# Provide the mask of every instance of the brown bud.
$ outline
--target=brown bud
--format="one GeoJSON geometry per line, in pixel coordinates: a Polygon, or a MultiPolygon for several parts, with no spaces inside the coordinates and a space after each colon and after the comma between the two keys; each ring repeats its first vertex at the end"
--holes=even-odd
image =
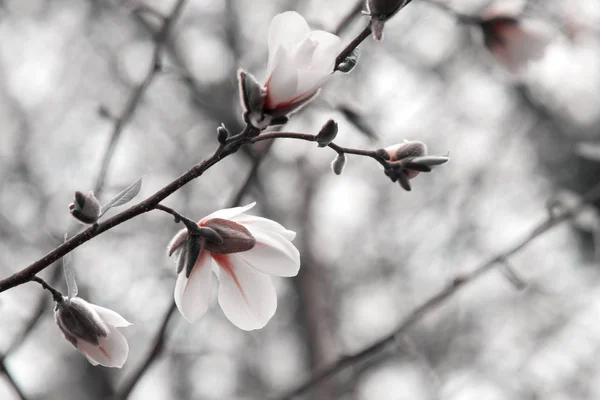
{"type": "Polygon", "coordinates": [[[337,175],[341,175],[345,166],[346,160],[345,154],[341,153],[343,154],[338,154],[338,156],[332,161],[331,166],[333,172],[337,175]]]}
{"type": "Polygon", "coordinates": [[[77,219],[83,223],[92,224],[96,222],[100,215],[101,207],[99,202],[94,196],[93,192],[84,193],[76,190],[74,197],[74,202],[69,205],[70,213],[77,219]]]}
{"type": "Polygon", "coordinates": [[[329,145],[333,141],[337,135],[338,131],[338,125],[335,121],[330,119],[324,124],[319,132],[316,137],[317,142],[319,147],[325,147],[329,145]]]}
{"type": "Polygon", "coordinates": [[[218,233],[223,240],[222,243],[217,243],[208,239],[205,244],[205,248],[212,253],[226,254],[246,251],[253,248],[256,244],[256,240],[253,236],[244,226],[233,221],[219,218],[212,218],[205,222],[203,226],[212,229],[218,233]]]}

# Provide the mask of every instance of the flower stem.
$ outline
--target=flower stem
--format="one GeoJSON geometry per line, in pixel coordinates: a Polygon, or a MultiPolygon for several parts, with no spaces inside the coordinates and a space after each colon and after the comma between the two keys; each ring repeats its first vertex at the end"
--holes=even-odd
{"type": "Polygon", "coordinates": [[[357,48],[372,32],[370,24],[368,24],[358,35],[358,36],[349,43],[340,53],[336,58],[334,69],[335,72],[342,62],[343,63],[346,58],[351,54],[353,50],[357,48]]]}
{"type": "MultiPolygon", "coordinates": [[[[271,140],[279,138],[284,138],[302,140],[312,142],[317,142],[317,135],[292,132],[272,132],[270,133],[266,133],[254,138],[248,140],[247,143],[254,143],[266,140],[271,140]]],[[[386,168],[389,168],[389,162],[380,156],[377,151],[371,150],[366,150],[343,147],[331,142],[327,146],[339,154],[350,154],[372,158],[386,168]]]]}
{"type": "Polygon", "coordinates": [[[158,204],[155,209],[163,211],[174,216],[176,223],[182,222],[186,227],[190,235],[196,235],[204,237],[215,243],[223,243],[223,239],[214,229],[206,227],[200,227],[197,223],[190,219],[180,214],[174,210],[168,207],[161,204],[158,204]]]}
{"type": "Polygon", "coordinates": [[[64,297],[63,297],[62,293],[53,287],[41,278],[37,276],[34,276],[30,279],[40,284],[43,288],[49,291],[52,295],[55,302],[60,303],[62,302],[64,297]]]}

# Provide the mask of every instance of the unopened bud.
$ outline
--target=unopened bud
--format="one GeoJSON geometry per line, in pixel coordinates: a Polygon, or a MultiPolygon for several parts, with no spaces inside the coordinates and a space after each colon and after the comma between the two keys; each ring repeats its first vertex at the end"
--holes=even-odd
{"type": "Polygon", "coordinates": [[[372,18],[384,21],[390,18],[401,9],[413,0],[367,0],[368,13],[372,18]]]}
{"type": "Polygon", "coordinates": [[[337,135],[338,131],[338,124],[333,120],[328,120],[322,127],[316,137],[317,142],[319,147],[325,147],[329,145],[333,141],[337,135]]]}
{"type": "Polygon", "coordinates": [[[211,218],[205,223],[203,227],[213,229],[216,233],[219,240],[215,240],[208,236],[206,238],[205,248],[212,253],[227,254],[246,251],[252,249],[256,244],[256,240],[247,228],[240,224],[233,221],[219,218],[211,218]]]}
{"type": "Polygon", "coordinates": [[[338,154],[338,156],[332,161],[331,166],[333,172],[337,175],[341,175],[345,166],[346,160],[345,154],[341,153],[343,154],[338,154]]]}
{"type": "Polygon", "coordinates": [[[223,125],[225,124],[221,124],[217,129],[217,139],[220,144],[225,144],[229,136],[229,132],[225,126],[223,125]]]}
{"type": "Polygon", "coordinates": [[[419,157],[423,156],[427,154],[427,148],[424,142],[416,141],[409,141],[406,142],[387,147],[384,149],[388,154],[390,156],[389,160],[394,161],[398,161],[408,157],[419,157]]]}
{"type": "Polygon", "coordinates": [[[266,97],[266,91],[262,85],[250,74],[242,70],[238,70],[238,78],[240,94],[242,105],[247,112],[257,112],[262,113],[263,108],[266,97]]]}
{"type": "Polygon", "coordinates": [[[74,202],[69,205],[70,212],[75,218],[84,223],[91,224],[95,223],[98,219],[100,215],[101,207],[99,202],[91,191],[86,193],[75,191],[74,202]]]}
{"type": "Polygon", "coordinates": [[[97,346],[101,337],[106,337],[108,333],[107,328],[94,309],[85,301],[79,298],[73,298],[69,300],[65,298],[64,301],[56,303],[55,314],[55,320],[67,340],[77,347],[77,340],[81,339],[97,346]]]}

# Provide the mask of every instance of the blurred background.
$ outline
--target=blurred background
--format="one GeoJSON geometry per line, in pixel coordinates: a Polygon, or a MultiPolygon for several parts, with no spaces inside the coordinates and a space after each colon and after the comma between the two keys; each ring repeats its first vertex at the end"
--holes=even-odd
{"type": "MultiPolygon", "coordinates": [[[[93,367],[62,337],[53,320],[51,297],[32,282],[0,294],[1,399],[117,399],[129,385],[128,399],[273,399],[307,379],[311,372],[359,350],[391,332],[412,310],[458,276],[522,240],[546,215],[549,202],[573,205],[600,177],[600,0],[498,1],[498,5],[548,23],[557,33],[545,56],[520,75],[508,73],[483,45],[482,30],[459,23],[455,16],[429,1],[415,0],[386,24],[384,42],[364,41],[358,66],[349,75],[335,74],[315,102],[292,118],[284,130],[314,133],[331,117],[339,123],[338,145],[375,150],[407,139],[427,142],[431,154],[450,155],[451,162],[413,180],[411,193],[390,182],[374,160],[349,156],[344,174],[336,177],[329,168],[335,152],[298,141],[263,142],[228,158],[163,202],[193,219],[235,203],[259,202],[254,211],[297,231],[302,261],[301,273],[293,279],[275,278],[280,307],[265,329],[245,333],[231,324],[216,304],[193,326],[171,311],[176,266],[164,254],[168,241],[180,227],[159,211],[142,215],[84,244],[72,253],[82,298],[119,312],[135,324],[123,331],[130,344],[130,357],[122,370],[93,367]],[[138,378],[165,320],[164,344],[138,378]]],[[[368,23],[357,11],[356,0],[186,1],[168,35],[156,35],[176,3],[172,0],[4,0],[0,2],[0,272],[2,279],[32,263],[60,243],[65,232],[73,234],[84,228],[67,214],[75,190],[93,190],[103,202],[143,175],[142,200],[215,150],[217,126],[223,122],[233,133],[243,128],[235,74],[240,66],[262,79],[266,70],[268,25],[273,16],[285,10],[299,10],[314,28],[338,31],[347,43],[368,23]]],[[[508,261],[527,286],[519,291],[497,270],[465,288],[384,349],[310,390],[302,399],[402,400],[600,399],[600,219],[594,206],[543,236],[508,261]]],[[[438,1],[465,14],[479,14],[490,4],[487,0],[438,1]]],[[[60,262],[40,274],[65,291],[60,262]]]]}

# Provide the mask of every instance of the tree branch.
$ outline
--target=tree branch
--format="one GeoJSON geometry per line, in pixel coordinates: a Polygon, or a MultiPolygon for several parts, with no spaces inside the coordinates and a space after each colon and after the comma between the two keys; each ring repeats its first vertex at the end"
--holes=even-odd
{"type": "Polygon", "coordinates": [[[178,0],[173,9],[169,17],[165,18],[161,30],[156,34],[154,50],[152,55],[151,64],[147,73],[142,82],[134,91],[128,101],[121,115],[115,119],[115,124],[108,144],[104,153],[99,172],[94,187],[94,193],[98,198],[104,188],[106,177],[111,160],[115,152],[117,144],[122,134],[124,127],[132,118],[144,94],[159,70],[160,55],[163,47],[167,40],[172,26],[180,14],[185,4],[185,0],[178,0]]]}
{"type": "Polygon", "coordinates": [[[343,357],[333,364],[314,375],[306,381],[279,398],[281,400],[291,399],[306,392],[325,380],[337,374],[343,370],[383,350],[389,345],[395,342],[398,337],[432,311],[436,309],[466,285],[475,281],[498,265],[505,263],[507,259],[520,251],[537,238],[564,222],[573,218],[586,204],[600,199],[600,182],[584,195],[581,204],[556,216],[550,216],[531,230],[525,238],[512,247],[486,261],[470,272],[456,277],[450,284],[443,288],[415,309],[389,334],[383,337],[367,347],[355,353],[343,357]]]}

